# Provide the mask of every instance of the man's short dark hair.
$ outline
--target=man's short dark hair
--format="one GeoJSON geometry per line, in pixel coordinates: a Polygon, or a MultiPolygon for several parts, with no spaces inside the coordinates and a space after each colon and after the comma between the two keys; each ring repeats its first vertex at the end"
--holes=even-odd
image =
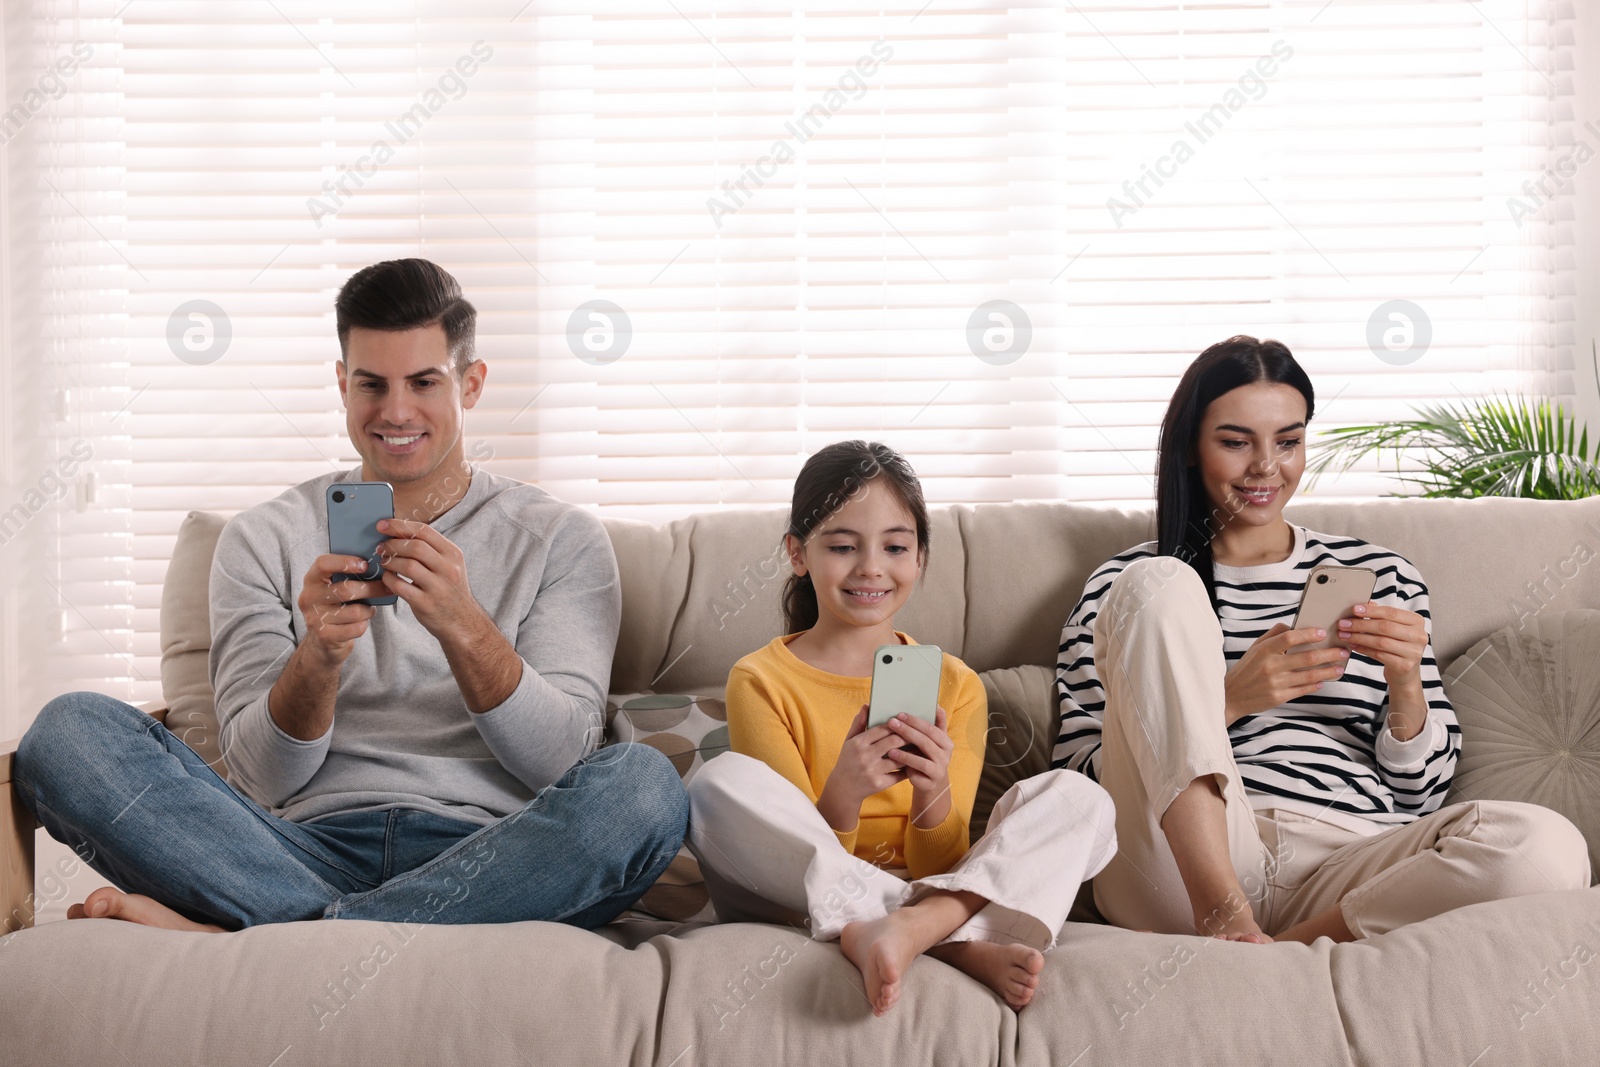
{"type": "Polygon", "coordinates": [[[341,361],[347,361],[349,332],[352,326],[387,331],[401,331],[439,324],[444,328],[455,374],[462,375],[475,356],[475,307],[463,297],[458,280],[438,265],[425,259],[411,258],[379,262],[356,272],[341,288],[335,302],[337,332],[341,348],[341,361]]]}

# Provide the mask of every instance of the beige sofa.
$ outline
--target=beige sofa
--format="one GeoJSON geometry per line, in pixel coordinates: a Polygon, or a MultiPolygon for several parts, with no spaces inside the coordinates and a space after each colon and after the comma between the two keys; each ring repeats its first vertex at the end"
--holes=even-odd
{"type": "MultiPolygon", "coordinates": [[[[1047,962],[1040,997],[1019,1015],[961,973],[929,958],[916,961],[900,1004],[882,1020],[870,1015],[855,972],[836,949],[785,927],[620,920],[597,934],[547,923],[426,927],[411,935],[389,924],[320,921],[265,926],[223,935],[174,934],[107,920],[52,922],[0,939],[0,1064],[64,1066],[78,1064],[630,1063],[667,1065],[780,1063],[1119,1064],[1569,1064],[1600,1059],[1600,888],[1477,905],[1363,943],[1251,946],[1069,922],[1047,962]]],[[[1151,514],[1045,503],[936,508],[930,571],[896,626],[984,671],[990,695],[990,758],[979,800],[982,813],[1012,779],[1044,769],[1056,731],[1049,684],[1059,627],[1093,565],[1148,536],[1151,514]]],[[[1439,663],[1476,656],[1450,675],[1457,707],[1495,687],[1474,673],[1554,634],[1573,653],[1595,630],[1584,610],[1600,604],[1600,503],[1404,501],[1294,506],[1289,517],[1314,529],[1352,533],[1407,554],[1430,582],[1439,663]]],[[[780,511],[701,513],[663,527],[607,519],[624,581],[624,620],[611,689],[718,696],[731,663],[778,632],[780,511]]],[[[1569,709],[1495,712],[1517,696],[1506,689],[1463,720],[1467,751],[1452,799],[1480,796],[1546,800],[1566,811],[1600,845],[1598,728],[1569,709]]],[[[162,609],[165,722],[210,759],[216,731],[206,679],[206,575],[220,520],[199,511],[185,521],[167,577],[162,609]]],[[[31,827],[8,787],[0,789],[0,913],[25,926],[32,912],[31,827]]],[[[14,742],[0,747],[0,784],[8,782],[14,742]]]]}

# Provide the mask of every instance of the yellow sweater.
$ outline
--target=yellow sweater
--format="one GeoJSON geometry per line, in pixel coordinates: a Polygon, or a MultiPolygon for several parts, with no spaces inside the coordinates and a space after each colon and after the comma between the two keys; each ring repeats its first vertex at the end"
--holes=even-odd
{"type": "MultiPolygon", "coordinates": [[[[764,761],[816,803],[836,763],[850,724],[870,695],[871,678],[835,675],[801,661],[786,645],[799,634],[783,636],[741,659],[731,671],[726,696],[730,749],[764,761]]],[[[948,713],[947,729],[955,746],[948,767],[951,792],[950,812],[940,825],[924,830],[911,822],[912,784],[902,781],[865,799],[856,829],[836,833],[844,849],[880,867],[905,867],[912,879],[949,870],[967,851],[972,806],[982,768],[987,719],[986,694],[978,675],[955,657],[944,654],[939,703],[948,713]]],[[[904,644],[916,643],[897,631],[904,644]]]]}

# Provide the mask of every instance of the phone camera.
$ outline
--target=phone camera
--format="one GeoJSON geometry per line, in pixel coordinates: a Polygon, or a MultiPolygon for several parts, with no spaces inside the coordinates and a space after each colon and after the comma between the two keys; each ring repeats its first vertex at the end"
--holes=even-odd
{"type": "Polygon", "coordinates": [[[892,663],[893,659],[892,655],[887,653],[883,655],[882,661],[884,664],[888,664],[892,663]]]}
{"type": "Polygon", "coordinates": [[[1324,574],[1318,575],[1316,580],[1318,584],[1325,584],[1329,581],[1328,575],[1324,574]]]}
{"type": "Polygon", "coordinates": [[[341,491],[335,491],[332,495],[332,500],[336,503],[342,503],[345,498],[345,494],[341,491]]]}

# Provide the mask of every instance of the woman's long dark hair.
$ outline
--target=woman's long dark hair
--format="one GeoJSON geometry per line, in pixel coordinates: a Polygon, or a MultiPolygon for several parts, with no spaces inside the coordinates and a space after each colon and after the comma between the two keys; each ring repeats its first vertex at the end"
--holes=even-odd
{"type": "Polygon", "coordinates": [[[1236,388],[1260,382],[1288,384],[1304,396],[1308,424],[1314,412],[1314,391],[1309,378],[1286,346],[1277,341],[1238,335],[1208,347],[1187,368],[1171,399],[1160,430],[1157,473],[1157,554],[1174,556],[1193,566],[1201,577],[1214,608],[1216,604],[1211,541],[1227,518],[1208,499],[1198,465],[1198,437],[1204,413],[1213,401],[1236,388]]]}
{"type": "MultiPolygon", "coordinates": [[[[929,547],[928,515],[921,486],[909,462],[899,452],[881,443],[853,440],[829,444],[807,459],[795,481],[787,532],[804,544],[813,530],[874,482],[888,487],[915,520],[919,558],[925,563],[929,547]]],[[[791,574],[784,587],[782,601],[786,634],[811,629],[819,619],[819,604],[811,577],[791,574]]]]}

